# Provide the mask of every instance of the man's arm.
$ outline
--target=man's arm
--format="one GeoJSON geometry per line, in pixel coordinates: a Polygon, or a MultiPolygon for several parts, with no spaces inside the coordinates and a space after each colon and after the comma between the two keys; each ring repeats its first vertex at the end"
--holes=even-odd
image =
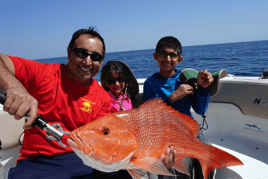
{"type": "Polygon", "coordinates": [[[108,97],[106,97],[102,105],[102,108],[99,110],[98,115],[94,120],[98,119],[107,115],[111,113],[111,99],[109,95],[108,97]]]}
{"type": "Polygon", "coordinates": [[[1,54],[0,55],[0,88],[3,90],[5,90],[12,87],[13,86],[19,85],[19,81],[15,78],[15,69],[14,65],[12,61],[7,55],[1,54]]]}
{"type": "Polygon", "coordinates": [[[14,115],[14,118],[18,120],[21,119],[28,111],[30,116],[28,120],[24,125],[22,128],[27,129],[31,128],[32,123],[37,116],[37,111],[38,103],[36,99],[31,96],[25,88],[15,76],[15,68],[13,62],[7,55],[1,54],[0,55],[0,88],[7,93],[6,100],[4,104],[4,111],[9,112],[9,114],[14,115]]]}

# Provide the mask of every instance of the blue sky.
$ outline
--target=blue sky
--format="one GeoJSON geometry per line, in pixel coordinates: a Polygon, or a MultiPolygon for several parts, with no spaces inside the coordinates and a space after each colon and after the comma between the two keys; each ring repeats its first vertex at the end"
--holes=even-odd
{"type": "Polygon", "coordinates": [[[79,29],[94,26],[103,37],[106,44],[107,52],[113,52],[146,49],[154,49],[157,42],[161,37],[170,35],[179,39],[184,46],[250,41],[268,40],[268,0],[226,0],[222,1],[210,0],[147,0],[137,0],[133,1],[127,0],[61,0],[48,0],[44,1],[30,0],[11,0],[7,1],[1,1],[0,20],[1,25],[0,30],[0,53],[23,57],[25,58],[36,59],[67,56],[67,47],[73,33],[79,29]]]}

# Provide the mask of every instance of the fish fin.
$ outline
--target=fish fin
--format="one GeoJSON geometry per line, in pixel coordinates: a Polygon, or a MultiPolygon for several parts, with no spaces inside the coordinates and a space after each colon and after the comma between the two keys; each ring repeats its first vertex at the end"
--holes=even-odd
{"type": "Polygon", "coordinates": [[[155,173],[156,174],[161,175],[176,176],[172,174],[166,169],[166,168],[162,162],[162,161],[156,158],[146,158],[144,159],[136,159],[131,162],[135,165],[135,166],[140,168],[151,173],[155,173]]]}
{"type": "Polygon", "coordinates": [[[131,170],[127,170],[132,177],[134,179],[149,179],[147,172],[147,171],[140,169],[129,169],[131,170]]]}
{"type": "Polygon", "coordinates": [[[243,164],[239,159],[232,155],[224,151],[213,146],[210,146],[210,148],[211,154],[208,160],[204,161],[198,161],[201,163],[203,174],[205,179],[207,179],[210,172],[216,168],[222,168],[230,166],[243,165],[243,164]]]}
{"type": "Polygon", "coordinates": [[[200,126],[198,122],[190,116],[179,112],[180,111],[174,110],[172,107],[168,106],[173,109],[172,113],[177,116],[185,122],[190,128],[194,134],[195,137],[197,137],[200,131],[200,126]]]}
{"type": "Polygon", "coordinates": [[[191,161],[191,158],[189,157],[185,157],[180,159],[177,158],[177,161],[172,167],[179,172],[186,174],[190,176],[189,171],[189,167],[188,167],[191,161]]]}
{"type": "Polygon", "coordinates": [[[138,108],[150,108],[154,107],[154,106],[162,101],[163,102],[161,98],[153,98],[155,99],[148,100],[140,105],[138,108]]]}
{"type": "Polygon", "coordinates": [[[170,106],[163,102],[161,98],[155,98],[151,100],[146,101],[138,107],[138,109],[147,108],[157,109],[166,110],[170,113],[178,117],[185,123],[189,126],[191,130],[194,134],[194,135],[196,138],[200,130],[200,126],[197,121],[190,116],[185,114],[181,113],[178,111],[174,109],[170,106]]]}

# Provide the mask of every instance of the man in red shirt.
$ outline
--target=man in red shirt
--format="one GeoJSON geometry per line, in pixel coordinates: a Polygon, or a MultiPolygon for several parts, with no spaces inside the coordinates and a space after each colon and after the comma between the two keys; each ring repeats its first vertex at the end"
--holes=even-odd
{"type": "Polygon", "coordinates": [[[108,94],[98,83],[93,77],[97,74],[103,62],[105,55],[105,46],[103,38],[92,28],[87,29],[81,29],[74,33],[67,50],[68,54],[68,64],[46,64],[37,62],[32,60],[0,54],[0,86],[2,90],[6,91],[7,97],[3,109],[13,115],[15,119],[20,120],[28,111],[30,116],[24,126],[24,140],[20,156],[16,167],[10,169],[8,178],[74,178],[83,176],[87,178],[100,175],[107,178],[112,174],[105,174],[84,165],[81,160],[75,155],[70,147],[65,148],[58,144],[57,141],[47,140],[45,132],[35,127],[31,127],[33,122],[37,115],[42,114],[42,118],[46,120],[50,124],[56,123],[60,124],[64,131],[71,131],[85,124],[97,119],[110,113],[111,100],[108,94]]]}

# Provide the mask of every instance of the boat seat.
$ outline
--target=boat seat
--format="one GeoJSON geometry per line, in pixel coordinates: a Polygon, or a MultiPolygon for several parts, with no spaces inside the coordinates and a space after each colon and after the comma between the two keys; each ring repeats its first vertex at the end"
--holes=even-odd
{"type": "Polygon", "coordinates": [[[136,108],[143,103],[143,94],[139,93],[140,94],[136,95],[136,101],[135,106],[136,108]]]}
{"type": "Polygon", "coordinates": [[[3,148],[1,149],[7,149],[12,148],[17,146],[22,145],[23,140],[23,136],[24,130],[23,131],[24,120],[15,120],[13,116],[9,115],[8,113],[3,111],[2,108],[3,107],[1,104],[0,109],[0,119],[1,123],[0,128],[0,139],[2,143],[1,147],[3,148]]]}

